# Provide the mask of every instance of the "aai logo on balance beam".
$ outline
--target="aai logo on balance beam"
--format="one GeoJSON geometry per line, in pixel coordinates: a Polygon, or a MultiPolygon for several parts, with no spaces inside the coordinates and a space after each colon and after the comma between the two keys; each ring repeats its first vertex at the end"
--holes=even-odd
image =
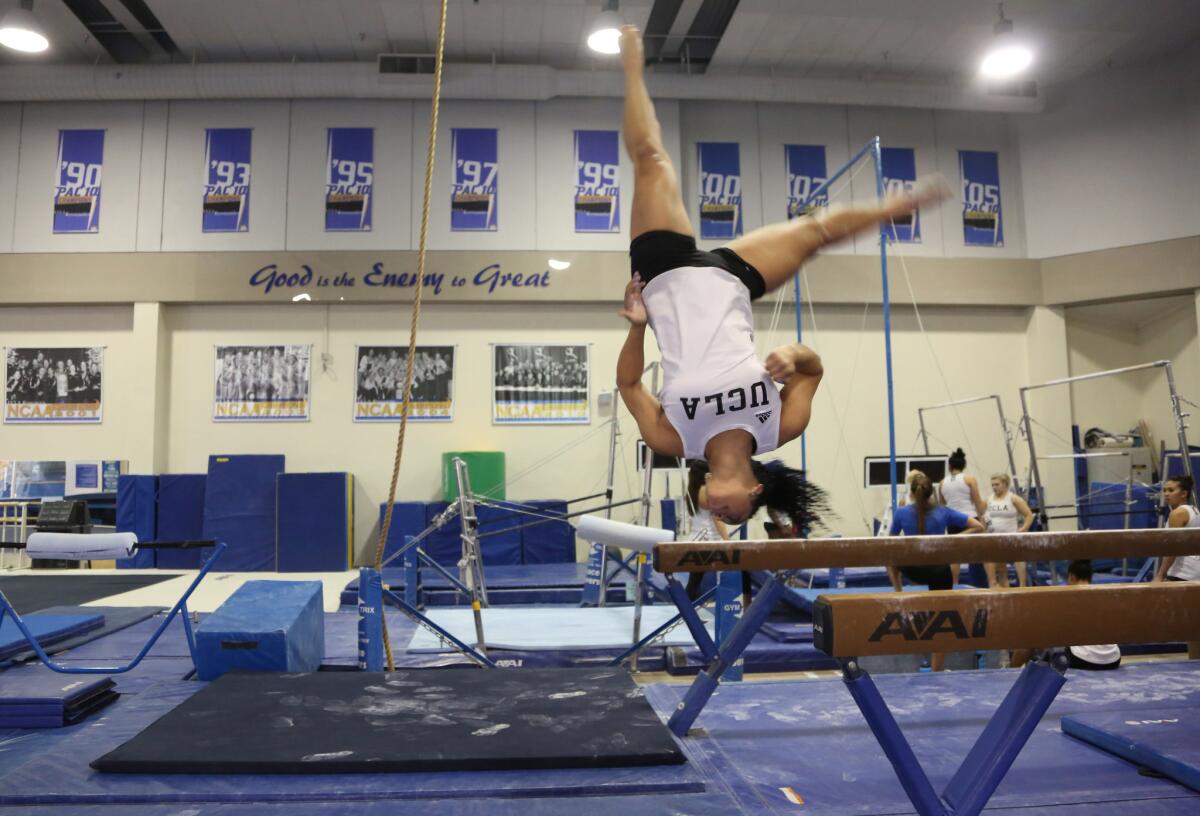
{"type": "Polygon", "coordinates": [[[961,615],[955,610],[946,610],[906,613],[896,612],[886,614],[868,640],[873,643],[881,642],[888,637],[895,636],[907,641],[931,641],[938,635],[950,635],[956,640],[968,640],[987,637],[988,613],[984,608],[976,611],[969,631],[961,615]]]}

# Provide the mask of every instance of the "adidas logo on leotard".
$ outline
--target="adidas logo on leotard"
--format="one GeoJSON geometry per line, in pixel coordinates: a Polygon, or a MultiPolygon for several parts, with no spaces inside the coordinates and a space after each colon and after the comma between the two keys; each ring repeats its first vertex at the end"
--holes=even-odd
{"type": "Polygon", "coordinates": [[[756,416],[760,422],[760,424],[764,424],[770,417],[772,412],[770,411],[756,413],[756,416]]]}

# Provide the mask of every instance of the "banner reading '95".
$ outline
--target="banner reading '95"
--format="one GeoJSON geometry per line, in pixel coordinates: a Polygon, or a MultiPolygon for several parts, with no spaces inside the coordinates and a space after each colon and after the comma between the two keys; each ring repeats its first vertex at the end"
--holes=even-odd
{"type": "Polygon", "coordinates": [[[451,231],[496,231],[498,223],[498,134],[496,129],[467,129],[453,128],[452,133],[452,152],[453,174],[451,202],[451,231]]]}
{"type": "Polygon", "coordinates": [[[373,157],[373,128],[329,128],[327,132],[326,186],[325,207],[325,231],[370,231],[372,227],[373,157]]]}

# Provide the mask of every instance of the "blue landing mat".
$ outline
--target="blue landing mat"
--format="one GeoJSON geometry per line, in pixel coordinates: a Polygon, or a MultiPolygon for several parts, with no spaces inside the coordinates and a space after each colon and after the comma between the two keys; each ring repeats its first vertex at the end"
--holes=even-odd
{"type": "MultiPolygon", "coordinates": [[[[99,606],[89,607],[67,606],[57,606],[45,609],[40,614],[68,615],[81,614],[99,614],[104,616],[100,626],[57,642],[45,650],[48,654],[55,655],[112,634],[154,616],[162,611],[162,607],[115,607],[99,606]]],[[[15,662],[28,661],[36,658],[36,654],[31,650],[26,650],[12,657],[15,662]]]]}
{"type": "MultiPolygon", "coordinates": [[[[816,649],[811,643],[797,642],[782,643],[760,632],[751,642],[743,653],[745,673],[754,673],[827,670],[840,668],[837,660],[816,649]]],[[[673,647],[667,649],[667,672],[673,676],[695,675],[707,664],[697,647],[673,647]]]]}
{"type": "MultiPolygon", "coordinates": [[[[485,578],[489,594],[489,601],[494,604],[579,604],[586,579],[586,564],[574,563],[552,563],[531,565],[495,565],[485,567],[485,578]]],[[[428,605],[452,605],[465,603],[452,589],[451,584],[441,575],[430,569],[423,569],[422,584],[428,605]]],[[[389,567],[382,571],[384,584],[401,593],[406,584],[403,568],[389,567]]],[[[340,595],[341,605],[357,605],[358,578],[353,578],[340,595]]],[[[607,599],[612,602],[621,602],[627,599],[624,584],[618,581],[609,586],[607,599]]]]}
{"type": "Polygon", "coordinates": [[[812,623],[781,620],[768,620],[761,628],[761,632],[777,642],[784,643],[812,643],[812,623]]]}
{"type": "MultiPolygon", "coordinates": [[[[835,595],[852,594],[885,593],[894,591],[890,587],[854,587],[836,588],[802,589],[790,588],[784,592],[784,598],[788,603],[810,614],[814,602],[820,595],[835,595]]],[[[928,591],[928,587],[924,585],[904,585],[904,592],[919,592],[928,591]]],[[[969,589],[974,588],[966,585],[956,585],[955,589],[969,589]]]]}
{"type": "MultiPolygon", "coordinates": [[[[724,779],[740,803],[759,802],[757,812],[787,816],[803,814],[911,814],[912,807],[856,705],[840,681],[816,680],[781,683],[722,684],[696,723],[705,735],[684,740],[696,764],[707,763],[706,777],[724,779]],[[805,800],[803,811],[786,799],[780,789],[788,787],[805,800]]],[[[1069,713],[1200,705],[1200,665],[1184,663],[1135,665],[1104,673],[1068,673],[1068,682],[993,797],[989,808],[1043,808],[1078,803],[1118,803],[1079,813],[1182,812],[1173,808],[1139,810],[1162,800],[1182,800],[1195,812],[1200,812],[1200,797],[1171,781],[1142,777],[1127,763],[1061,734],[1059,719],[1069,713]]],[[[874,679],[937,790],[945,786],[1019,673],[1014,669],[934,675],[877,675],[874,679]]],[[[674,710],[687,688],[652,684],[646,696],[664,716],[674,710]]]]}
{"type": "MultiPolygon", "coordinates": [[[[104,616],[98,613],[82,614],[54,614],[36,613],[24,617],[23,621],[38,643],[45,649],[49,646],[101,627],[104,623],[104,616]]],[[[0,626],[0,662],[9,660],[25,652],[30,651],[30,644],[11,617],[6,615],[0,626]]]]}
{"type": "Polygon", "coordinates": [[[59,750],[40,750],[35,740],[22,744],[30,760],[0,777],[0,805],[196,802],[209,803],[314,801],[331,800],[360,803],[385,800],[453,800],[484,797],[509,798],[604,796],[703,793],[706,785],[697,770],[688,765],[619,769],[512,771],[296,776],[242,776],[105,774],[91,770],[87,763],[126,741],[197,691],[199,683],[165,683],[134,697],[120,699],[99,718],[74,731],[69,745],[59,750]]]}
{"type": "Polygon", "coordinates": [[[1200,791],[1200,707],[1135,710],[1066,716],[1062,718],[1062,728],[1065,733],[1140,766],[1150,768],[1196,791],[1200,791]]]}

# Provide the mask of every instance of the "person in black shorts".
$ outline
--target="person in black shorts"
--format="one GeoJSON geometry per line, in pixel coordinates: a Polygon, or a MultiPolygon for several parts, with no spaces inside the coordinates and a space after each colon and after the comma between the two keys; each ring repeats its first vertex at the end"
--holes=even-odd
{"type": "Polygon", "coordinates": [[[623,27],[620,42],[625,79],[624,142],[635,169],[631,221],[631,276],[619,314],[630,322],[630,331],[618,360],[617,381],[623,399],[637,423],[646,444],[661,454],[707,460],[710,470],[706,481],[708,506],[715,517],[735,525],[747,519],[765,488],[755,477],[750,457],[775,449],[799,436],[809,423],[812,399],[823,373],[820,358],[803,344],[781,345],[759,362],[754,347],[751,302],[790,280],[802,264],[819,249],[943,198],[949,190],[941,179],[920,181],[912,191],[871,205],[824,209],[789,221],[759,228],[710,253],[699,250],[674,168],[662,140],[661,129],[645,85],[642,37],[636,26],[623,27]],[[664,383],[661,395],[651,394],[642,384],[644,334],[650,322],[662,355],[664,383]]]}

